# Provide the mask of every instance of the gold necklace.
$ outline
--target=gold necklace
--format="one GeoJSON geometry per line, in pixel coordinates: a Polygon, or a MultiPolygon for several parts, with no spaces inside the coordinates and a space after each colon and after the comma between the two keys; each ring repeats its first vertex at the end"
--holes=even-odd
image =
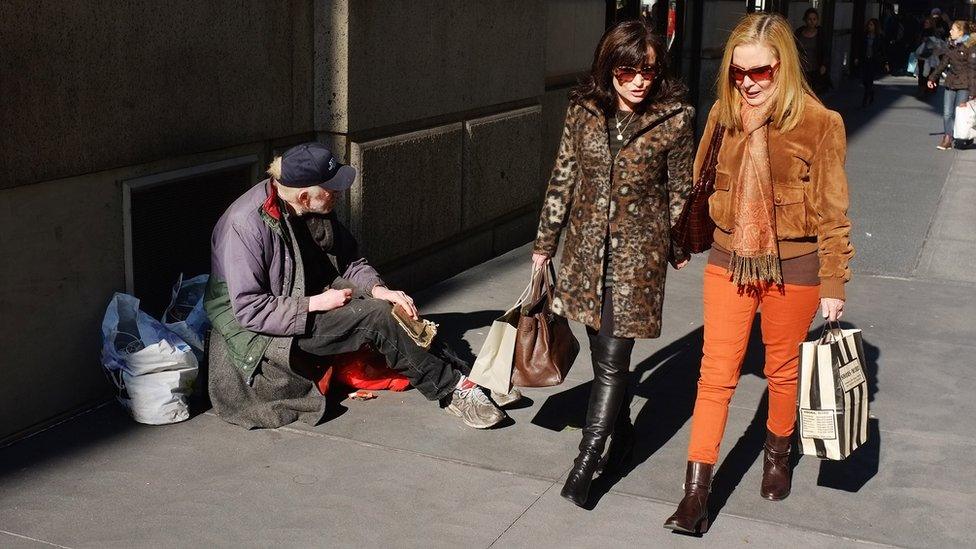
{"type": "Polygon", "coordinates": [[[626,124],[623,124],[623,128],[621,128],[622,124],[619,116],[615,113],[615,124],[617,132],[616,138],[619,142],[624,140],[624,133],[627,129],[636,116],[636,112],[631,112],[630,116],[627,119],[626,124]]]}

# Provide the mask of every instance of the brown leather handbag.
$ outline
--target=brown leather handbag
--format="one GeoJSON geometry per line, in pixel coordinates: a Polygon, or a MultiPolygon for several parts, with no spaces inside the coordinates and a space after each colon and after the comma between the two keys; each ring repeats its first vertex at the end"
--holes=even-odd
{"type": "Polygon", "coordinates": [[[715,126],[698,180],[694,184],[689,197],[677,221],[671,229],[671,234],[674,245],[688,253],[700,253],[709,249],[712,244],[715,225],[709,213],[708,200],[714,191],[716,172],[718,157],[725,131],[724,127],[720,124],[715,126]]]}
{"type": "Polygon", "coordinates": [[[523,304],[517,329],[513,367],[512,381],[515,386],[526,387],[544,387],[558,385],[564,380],[579,352],[579,344],[572,332],[566,318],[552,312],[551,308],[553,293],[554,268],[550,262],[547,268],[536,270],[533,275],[529,296],[523,304]]]}

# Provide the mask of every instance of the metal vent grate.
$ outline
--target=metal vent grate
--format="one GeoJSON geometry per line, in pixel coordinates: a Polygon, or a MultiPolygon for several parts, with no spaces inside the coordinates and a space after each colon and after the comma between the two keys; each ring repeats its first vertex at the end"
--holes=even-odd
{"type": "Polygon", "coordinates": [[[210,240],[214,225],[229,205],[240,196],[252,181],[252,163],[145,185],[130,185],[129,190],[129,290],[140,299],[142,309],[159,319],[170,298],[171,289],[181,271],[189,277],[211,272],[210,240]]]}

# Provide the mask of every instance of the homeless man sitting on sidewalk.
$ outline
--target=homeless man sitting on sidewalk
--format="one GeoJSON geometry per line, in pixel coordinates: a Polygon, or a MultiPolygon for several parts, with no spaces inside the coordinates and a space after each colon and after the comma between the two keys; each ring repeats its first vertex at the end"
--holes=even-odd
{"type": "Polygon", "coordinates": [[[212,272],[205,299],[205,308],[213,326],[210,347],[209,393],[216,413],[226,421],[249,428],[274,428],[299,420],[313,425],[322,420],[326,404],[315,380],[322,377],[329,355],[356,351],[366,344],[382,354],[391,368],[405,375],[424,397],[441,402],[471,428],[489,428],[506,417],[489,399],[483,390],[466,377],[471,368],[444,345],[435,343],[429,353],[414,342],[390,313],[396,303],[417,319],[413,300],[403,292],[389,290],[374,269],[358,255],[356,241],[332,212],[340,193],[351,186],[356,176],[355,168],[338,163],[330,151],[319,143],[307,143],[291,148],[271,163],[267,178],[235,201],[218,221],[212,236],[212,272]]]}

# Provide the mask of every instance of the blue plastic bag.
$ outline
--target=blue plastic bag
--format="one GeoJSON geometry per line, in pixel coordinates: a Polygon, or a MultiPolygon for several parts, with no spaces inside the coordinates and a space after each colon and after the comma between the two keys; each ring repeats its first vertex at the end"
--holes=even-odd
{"type": "Polygon", "coordinates": [[[166,327],[176,334],[192,347],[199,362],[203,360],[205,335],[210,323],[203,306],[203,299],[209,275],[205,274],[197,276],[188,280],[183,280],[182,272],[173,288],[171,300],[163,314],[163,322],[166,327]]]}
{"type": "Polygon", "coordinates": [[[188,398],[198,373],[198,362],[190,346],[160,322],[139,309],[139,300],[131,295],[116,293],[108,305],[102,324],[102,364],[108,377],[118,389],[117,398],[137,422],[151,424],[175,423],[189,418],[188,398]]]}

